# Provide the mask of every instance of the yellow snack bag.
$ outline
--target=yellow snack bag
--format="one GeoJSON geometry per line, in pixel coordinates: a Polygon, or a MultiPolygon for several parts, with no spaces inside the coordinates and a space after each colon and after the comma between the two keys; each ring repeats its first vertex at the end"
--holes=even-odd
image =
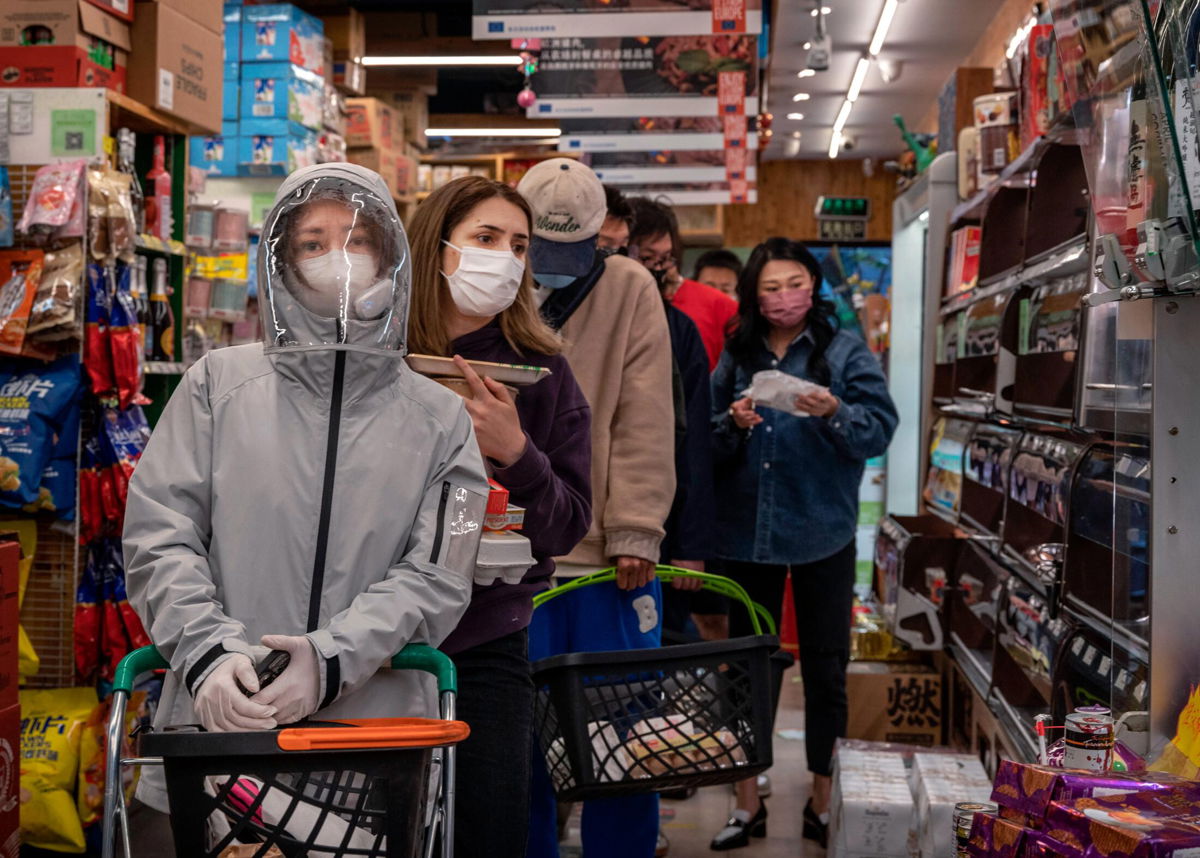
{"type": "MultiPolygon", "coordinates": [[[[111,697],[95,706],[82,731],[79,758],[79,776],[77,788],[77,805],[80,821],[85,828],[101,820],[103,810],[106,755],[106,727],[111,709],[111,697]]],[[[143,690],[132,695],[126,708],[121,755],[133,756],[132,742],[129,738],[146,695],[143,690]]],[[[136,785],[137,767],[128,767],[122,770],[123,790],[127,801],[131,799],[136,785]]]]}
{"type": "MultiPolygon", "coordinates": [[[[26,520],[0,520],[0,532],[16,532],[21,546],[22,556],[18,569],[18,608],[22,605],[33,563],[37,545],[37,522],[26,520]]],[[[24,627],[18,624],[18,676],[21,681],[36,675],[40,666],[40,660],[24,627]]]]}
{"type": "Polygon", "coordinates": [[[21,681],[36,675],[40,666],[40,659],[23,627],[18,624],[18,676],[21,681]]]}
{"type": "Polygon", "coordinates": [[[21,717],[20,822],[22,842],[28,845],[63,852],[83,853],[85,844],[74,795],[74,790],[78,773],[80,744],[85,725],[97,702],[95,690],[89,687],[47,690],[20,690],[21,717]]]}

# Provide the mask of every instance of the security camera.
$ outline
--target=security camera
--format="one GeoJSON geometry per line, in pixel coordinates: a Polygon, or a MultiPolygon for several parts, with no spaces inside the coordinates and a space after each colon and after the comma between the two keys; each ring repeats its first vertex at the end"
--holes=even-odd
{"type": "Polygon", "coordinates": [[[845,152],[849,152],[854,150],[856,146],[856,139],[843,131],[841,138],[841,150],[845,152]]]}
{"type": "Polygon", "coordinates": [[[900,76],[903,70],[903,65],[902,61],[896,60],[881,60],[877,62],[882,80],[886,83],[889,84],[897,80],[900,76]]]}
{"type": "Polygon", "coordinates": [[[813,71],[821,72],[828,71],[832,49],[832,38],[827,34],[822,34],[813,40],[807,56],[807,68],[813,71]]]}

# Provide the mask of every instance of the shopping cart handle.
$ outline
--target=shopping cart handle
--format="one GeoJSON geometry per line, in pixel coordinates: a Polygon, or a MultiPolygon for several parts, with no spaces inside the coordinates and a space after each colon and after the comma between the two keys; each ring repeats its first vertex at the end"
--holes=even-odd
{"type": "Polygon", "coordinates": [[[140,674],[153,670],[169,668],[169,664],[153,645],[148,645],[129,653],[121,659],[115,674],[113,686],[114,691],[123,691],[127,694],[132,694],[134,682],[140,674]]]}
{"type": "Polygon", "coordinates": [[[447,692],[457,693],[457,679],[456,666],[449,656],[426,644],[413,643],[408,645],[391,659],[392,669],[422,670],[436,676],[439,694],[447,692]]]}

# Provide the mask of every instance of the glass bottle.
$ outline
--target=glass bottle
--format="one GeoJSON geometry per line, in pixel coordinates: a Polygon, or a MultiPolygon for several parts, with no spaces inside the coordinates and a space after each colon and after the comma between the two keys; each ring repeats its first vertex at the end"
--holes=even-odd
{"type": "Polygon", "coordinates": [[[154,282],[150,297],[149,322],[147,335],[152,341],[151,360],[159,362],[174,362],[174,319],[168,295],[167,272],[167,261],[158,257],[154,262],[154,282]]]}

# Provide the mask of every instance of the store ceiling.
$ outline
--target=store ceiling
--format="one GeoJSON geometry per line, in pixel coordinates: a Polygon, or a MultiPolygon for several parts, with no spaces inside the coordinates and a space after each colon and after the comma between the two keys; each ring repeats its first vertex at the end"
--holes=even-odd
{"type": "MultiPolygon", "coordinates": [[[[891,116],[900,113],[911,129],[921,121],[955,68],[970,54],[1004,0],[903,0],[899,6],[879,59],[902,63],[900,77],[888,85],[881,79],[878,63],[873,63],[845,130],[855,144],[852,150],[844,149],[842,157],[893,158],[904,146],[891,116]]],[[[774,30],[768,89],[768,104],[774,116],[774,138],[764,154],[766,158],[827,158],[832,126],[849,87],[858,58],[866,52],[885,0],[821,0],[831,11],[826,20],[833,46],[829,70],[801,80],[796,75],[807,65],[807,51],[801,46],[815,36],[816,20],[811,16],[814,0],[781,0],[774,30]],[[798,153],[786,144],[794,131],[801,131],[798,153]],[[810,101],[794,104],[792,96],[799,91],[811,94],[810,101]],[[803,121],[788,120],[787,113],[804,113],[803,121]]]]}

